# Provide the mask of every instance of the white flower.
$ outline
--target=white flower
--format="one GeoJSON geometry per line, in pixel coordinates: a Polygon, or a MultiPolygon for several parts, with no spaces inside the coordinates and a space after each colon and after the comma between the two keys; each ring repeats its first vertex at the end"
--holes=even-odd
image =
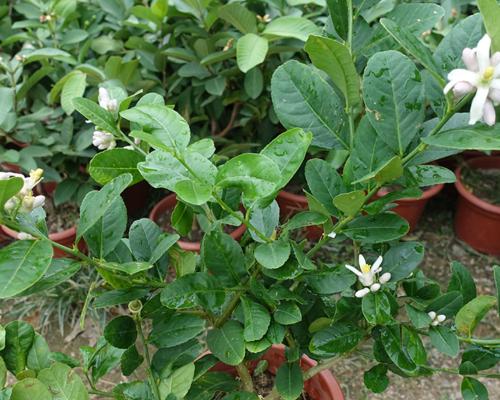
{"type": "Polygon", "coordinates": [[[335,239],[336,235],[337,234],[333,231],[331,232],[330,232],[327,236],[332,239],[335,239]]]}
{"type": "Polygon", "coordinates": [[[359,298],[363,297],[370,292],[376,292],[380,290],[381,286],[389,281],[391,277],[391,273],[385,273],[378,277],[378,275],[382,270],[381,264],[384,258],[380,255],[372,265],[367,264],[364,256],[360,254],[359,257],[359,271],[356,267],[349,265],[345,265],[345,267],[357,275],[360,283],[365,287],[355,292],[355,296],[359,298]]]}
{"type": "Polygon", "coordinates": [[[476,93],[471,105],[469,124],[474,124],[481,120],[490,126],[495,124],[496,118],[494,106],[500,103],[500,52],[496,52],[490,57],[491,38],[485,34],[482,39],[478,42],[477,47],[473,49],[467,48],[463,49],[462,58],[467,69],[454,69],[448,75],[449,82],[443,90],[446,95],[452,88],[455,96],[462,96],[468,93],[475,91],[476,93]]]}
{"type": "Polygon", "coordinates": [[[116,99],[112,99],[107,89],[103,87],[99,88],[98,98],[99,106],[106,110],[113,112],[117,110],[118,106],[117,100],[116,99]]]}
{"type": "Polygon", "coordinates": [[[112,134],[107,132],[95,130],[93,134],[93,145],[97,147],[100,150],[112,149],[116,147],[116,142],[112,134]]]}
{"type": "Polygon", "coordinates": [[[17,239],[22,240],[34,240],[35,238],[31,235],[25,232],[19,232],[17,235],[17,239]]]}
{"type": "Polygon", "coordinates": [[[18,173],[2,172],[0,174],[0,180],[4,180],[13,177],[18,177],[24,180],[23,186],[19,192],[14,196],[7,200],[4,206],[5,211],[11,212],[17,209],[24,213],[28,213],[39,207],[43,207],[46,198],[42,195],[33,196],[33,188],[42,180],[43,170],[39,168],[31,171],[28,177],[18,173]]]}
{"type": "Polygon", "coordinates": [[[32,193],[27,194],[22,200],[21,207],[21,212],[29,213],[35,209],[43,206],[45,202],[45,196],[41,195],[33,196],[32,193]]]}
{"type": "Polygon", "coordinates": [[[434,311],[430,311],[429,313],[428,311],[428,315],[431,319],[431,325],[433,326],[437,326],[446,320],[446,316],[442,314],[439,314],[439,315],[435,312],[434,311]]]}

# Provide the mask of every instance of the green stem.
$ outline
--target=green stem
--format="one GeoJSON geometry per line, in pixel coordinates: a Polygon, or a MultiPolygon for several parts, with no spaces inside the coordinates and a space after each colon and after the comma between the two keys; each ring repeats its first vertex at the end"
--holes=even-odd
{"type": "Polygon", "coordinates": [[[155,400],[161,400],[160,392],[153,373],[151,366],[151,359],[148,347],[143,331],[142,326],[142,321],[139,313],[133,316],[134,318],[139,338],[142,344],[143,348],[144,355],[147,367],[148,381],[149,379],[150,384],[155,400]]]}
{"type": "Polygon", "coordinates": [[[334,365],[340,360],[343,358],[339,356],[337,356],[330,359],[325,360],[313,367],[309,369],[303,373],[303,380],[305,381],[311,378],[322,371],[330,368],[334,365]]]}
{"type": "Polygon", "coordinates": [[[111,393],[110,393],[95,389],[92,389],[87,391],[89,392],[87,393],[97,395],[101,397],[110,398],[115,398],[115,396],[111,393]]]}
{"type": "Polygon", "coordinates": [[[252,378],[247,367],[246,366],[244,362],[242,362],[235,367],[241,380],[243,385],[243,389],[248,392],[254,393],[255,391],[253,384],[252,378]]]}
{"type": "Polygon", "coordinates": [[[474,344],[487,347],[500,347],[500,339],[478,339],[474,338],[458,337],[459,340],[466,343],[474,344]]]}

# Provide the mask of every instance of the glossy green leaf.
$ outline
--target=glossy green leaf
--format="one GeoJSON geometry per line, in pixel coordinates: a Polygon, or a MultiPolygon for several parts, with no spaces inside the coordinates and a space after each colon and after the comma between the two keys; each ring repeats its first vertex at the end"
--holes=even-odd
{"type": "Polygon", "coordinates": [[[384,292],[378,292],[374,293],[369,293],[362,298],[362,311],[365,318],[370,324],[375,325],[383,325],[388,323],[392,321],[393,319],[391,315],[391,304],[389,299],[389,295],[384,292]]]}
{"type": "Polygon", "coordinates": [[[455,319],[455,324],[459,333],[463,335],[470,336],[472,335],[478,323],[481,321],[488,311],[496,305],[496,298],[493,296],[481,295],[466,303],[458,312],[455,319]]]}
{"type": "Polygon", "coordinates": [[[360,79],[357,73],[350,51],[345,45],[338,42],[336,40],[320,36],[310,36],[307,41],[305,49],[311,59],[312,63],[318,68],[326,72],[343,94],[347,102],[350,107],[357,107],[360,103],[360,79]]]}
{"type": "Polygon", "coordinates": [[[361,208],[364,203],[365,199],[365,191],[361,190],[356,190],[358,191],[354,191],[337,195],[333,200],[333,205],[337,208],[343,213],[348,216],[352,216],[356,215],[361,208]]]}
{"type": "Polygon", "coordinates": [[[300,363],[296,362],[291,363],[285,362],[278,369],[275,382],[276,388],[281,398],[285,400],[294,400],[298,398],[301,394],[303,389],[303,382],[302,371],[300,365],[300,363]]]}
{"type": "Polygon", "coordinates": [[[330,357],[348,352],[357,346],[363,335],[362,331],[356,326],[347,323],[339,322],[317,332],[312,337],[309,346],[309,350],[314,354],[330,357]]]}
{"type": "Polygon", "coordinates": [[[345,226],[342,232],[350,238],[365,243],[379,243],[397,239],[404,236],[408,232],[409,228],[408,222],[396,214],[390,213],[381,213],[381,214],[370,216],[360,216],[345,226]]]}
{"type": "Polygon", "coordinates": [[[458,128],[444,131],[434,136],[421,138],[423,142],[429,145],[451,149],[470,150],[481,150],[485,151],[490,150],[500,150],[500,127],[496,126],[490,127],[480,125],[468,128],[458,128]]]}
{"type": "Polygon", "coordinates": [[[40,380],[33,378],[27,378],[18,382],[13,386],[11,395],[10,400],[44,400],[53,399],[52,395],[47,386],[43,384],[40,380]]]}
{"type": "Polygon", "coordinates": [[[218,359],[228,365],[237,365],[243,361],[245,354],[245,350],[244,331],[242,326],[236,321],[228,321],[220,328],[213,329],[208,332],[207,339],[208,348],[218,359]]]}
{"type": "Polygon", "coordinates": [[[79,375],[67,365],[56,362],[49,368],[43,370],[39,373],[38,378],[41,381],[47,386],[52,394],[52,400],[64,400],[68,399],[75,400],[89,400],[89,395],[79,375]]]}
{"type": "Polygon", "coordinates": [[[453,292],[448,292],[434,299],[431,303],[427,305],[426,310],[428,312],[433,311],[437,314],[443,314],[449,317],[453,316],[459,311],[463,304],[463,299],[461,293],[457,291],[451,291],[453,292]]]}
{"type": "Polygon", "coordinates": [[[393,363],[399,368],[407,373],[411,373],[415,371],[417,367],[415,363],[409,355],[403,348],[401,328],[399,325],[385,326],[381,331],[381,341],[387,354],[393,363]]]}
{"type": "MultiPolygon", "coordinates": [[[[257,229],[267,237],[270,237],[279,224],[279,216],[280,210],[278,205],[276,201],[273,201],[270,205],[264,208],[256,207],[252,210],[250,219],[250,223],[257,229]]],[[[249,230],[250,234],[255,241],[260,243],[264,243],[264,240],[257,236],[253,230],[249,230]]]]}
{"type": "Polygon", "coordinates": [[[149,261],[152,257],[153,253],[161,239],[162,231],[158,225],[151,220],[146,218],[142,218],[133,222],[129,230],[129,246],[136,260],[141,261],[149,261]]]}
{"type": "Polygon", "coordinates": [[[49,367],[51,362],[50,355],[50,350],[46,340],[41,336],[36,333],[32,345],[28,353],[27,362],[27,368],[34,371],[38,372],[43,369],[49,367]]]}
{"type": "Polygon", "coordinates": [[[477,293],[475,284],[472,276],[468,269],[464,265],[454,260],[451,264],[451,269],[452,275],[449,282],[447,290],[448,292],[453,291],[457,291],[461,292],[463,299],[464,303],[467,303],[475,298],[477,293]]]}
{"type": "Polygon", "coordinates": [[[29,351],[33,343],[35,336],[34,328],[28,323],[21,321],[12,321],[5,326],[5,347],[3,350],[1,355],[5,363],[8,370],[15,375],[25,370],[27,363],[27,359],[29,351]]]}
{"type": "Polygon", "coordinates": [[[264,38],[253,33],[248,33],[238,39],[236,47],[236,53],[237,65],[242,72],[247,72],[264,61],[269,48],[268,41],[264,38]]]}
{"type": "Polygon", "coordinates": [[[132,175],[133,179],[131,185],[137,183],[143,179],[143,178],[137,169],[137,164],[144,161],[144,156],[141,154],[135,151],[122,148],[117,148],[111,150],[100,152],[95,155],[90,162],[88,170],[91,176],[97,183],[104,185],[123,173],[128,173],[132,175]]]}
{"type": "Polygon", "coordinates": [[[302,319],[302,315],[299,307],[295,303],[291,302],[282,302],[275,311],[273,315],[274,320],[280,324],[285,325],[291,325],[301,321],[302,319]]]}
{"type": "Polygon", "coordinates": [[[271,269],[275,269],[279,268],[285,264],[288,259],[290,255],[291,250],[289,242],[285,240],[278,240],[270,243],[265,243],[258,245],[255,251],[255,259],[265,268],[271,269]]]}
{"type": "Polygon", "coordinates": [[[205,331],[205,321],[197,316],[185,314],[176,314],[172,316],[158,321],[153,327],[149,340],[160,348],[170,348],[185,343],[201,334],[201,333],[205,331]]]}
{"type": "Polygon", "coordinates": [[[122,355],[120,361],[120,365],[123,375],[128,376],[132,374],[142,363],[144,361],[144,357],[138,353],[137,349],[135,345],[133,345],[126,350],[122,355]]]}
{"type": "Polygon", "coordinates": [[[243,296],[242,301],[242,305],[244,317],[244,337],[245,341],[254,341],[262,339],[266,334],[270,324],[271,318],[267,309],[263,305],[243,296]]]}
{"type": "Polygon", "coordinates": [[[253,99],[257,99],[263,91],[264,87],[264,78],[262,72],[260,68],[255,67],[250,70],[245,74],[244,87],[246,93],[249,97],[253,99]]]}
{"type": "Polygon", "coordinates": [[[448,328],[444,326],[437,326],[429,328],[429,332],[431,342],[439,351],[451,357],[457,357],[459,350],[459,342],[457,337],[455,333],[448,328]]]}
{"type": "Polygon", "coordinates": [[[344,267],[340,266],[341,267],[329,268],[324,268],[319,271],[304,275],[305,280],[314,292],[321,295],[329,295],[341,292],[353,285],[356,281],[356,276],[344,267]]]}
{"type": "Polygon", "coordinates": [[[37,240],[33,241],[17,241],[8,246],[0,249],[0,299],[12,297],[24,291],[33,285],[44,276],[51,262],[53,251],[51,244],[47,241],[37,240]]]}
{"type": "Polygon", "coordinates": [[[411,60],[399,52],[393,51],[385,51],[377,54],[370,59],[364,72],[363,87],[364,99],[367,107],[370,111],[368,117],[372,125],[382,140],[395,152],[401,156],[405,155],[405,150],[415,137],[423,121],[423,87],[418,70],[411,60]]]}
{"type": "Polygon", "coordinates": [[[387,376],[387,366],[382,364],[378,364],[368,370],[364,372],[364,383],[366,387],[370,390],[375,393],[382,393],[387,388],[389,384],[389,380],[387,376]]]}
{"type": "Polygon", "coordinates": [[[420,329],[428,327],[432,321],[428,314],[428,313],[425,312],[414,307],[409,304],[406,304],[405,307],[409,318],[415,328],[420,329]]]}
{"type": "Polygon", "coordinates": [[[278,165],[267,156],[260,154],[242,154],[231,159],[220,167],[216,178],[216,185],[222,188],[233,187],[239,188],[243,193],[246,199],[251,201],[260,199],[265,197],[276,191],[282,179],[278,165]]]}
{"type": "Polygon", "coordinates": [[[461,387],[461,393],[464,400],[489,400],[488,392],[485,386],[481,382],[476,379],[469,377],[465,377],[462,382],[461,387]]]}
{"type": "Polygon", "coordinates": [[[132,181],[132,175],[128,174],[122,174],[111,181],[98,191],[94,191],[87,194],[82,203],[80,210],[80,219],[77,231],[77,239],[81,238],[84,234],[98,222],[109,210],[113,205],[115,201],[125,189],[129,186],[132,181]]]}
{"type": "Polygon", "coordinates": [[[383,266],[383,272],[391,272],[391,281],[395,282],[408,277],[420,264],[423,260],[424,256],[424,245],[418,242],[402,242],[393,246],[385,253],[382,268],[383,266]]]}
{"type": "Polygon", "coordinates": [[[293,60],[288,62],[277,68],[273,75],[271,83],[271,91],[274,108],[281,123],[288,129],[298,127],[313,133],[312,145],[324,148],[338,148],[349,149],[348,139],[342,129],[345,119],[342,102],[334,90],[322,77],[319,73],[310,67],[293,60]]]}
{"type": "Polygon", "coordinates": [[[104,330],[104,336],[108,343],[117,348],[123,349],[127,349],[134,344],[137,337],[137,333],[136,326],[134,321],[131,317],[127,316],[120,316],[111,320],[106,326],[104,330]]]}
{"type": "Polygon", "coordinates": [[[73,104],[76,110],[86,118],[96,125],[96,127],[113,134],[116,135],[119,133],[117,129],[115,120],[112,113],[102,108],[97,104],[90,100],[85,98],[73,98],[73,104]]]}
{"type": "Polygon", "coordinates": [[[160,380],[159,389],[161,397],[167,399],[172,397],[176,399],[183,399],[187,394],[192,384],[195,372],[195,363],[189,363],[176,369],[167,377],[160,380]]]}

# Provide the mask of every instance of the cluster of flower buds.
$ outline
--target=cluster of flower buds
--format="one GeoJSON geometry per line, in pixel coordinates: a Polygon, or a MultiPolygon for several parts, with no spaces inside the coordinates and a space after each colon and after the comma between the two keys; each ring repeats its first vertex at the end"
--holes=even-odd
{"type": "Polygon", "coordinates": [[[5,203],[4,209],[9,212],[14,212],[29,213],[35,209],[43,206],[45,202],[45,196],[41,195],[34,195],[33,192],[34,187],[42,180],[43,170],[41,169],[31,170],[28,177],[18,173],[6,172],[0,172],[0,180],[5,180],[14,177],[22,178],[24,182],[22,189],[5,203]]]}
{"type": "MultiPolygon", "coordinates": [[[[93,134],[92,144],[100,150],[112,149],[116,147],[116,141],[114,137],[111,133],[105,131],[101,131],[96,129],[93,134]]],[[[118,104],[117,100],[112,98],[109,92],[106,88],[99,88],[98,100],[100,107],[106,110],[111,112],[115,112],[118,108],[118,104]]]]}
{"type": "Polygon", "coordinates": [[[112,98],[109,92],[106,88],[100,86],[98,96],[98,100],[100,107],[106,110],[111,112],[115,112],[118,108],[118,104],[117,100],[112,98]]]}
{"type": "Polygon", "coordinates": [[[428,311],[428,316],[430,317],[432,326],[437,326],[439,325],[446,320],[446,316],[443,314],[439,314],[439,315],[435,312],[434,311],[430,311],[429,313],[428,311]]]}

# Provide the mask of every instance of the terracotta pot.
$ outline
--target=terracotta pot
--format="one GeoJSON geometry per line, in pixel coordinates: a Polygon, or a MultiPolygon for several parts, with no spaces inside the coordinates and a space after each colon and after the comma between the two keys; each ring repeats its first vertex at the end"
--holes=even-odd
{"type": "MultiPolygon", "coordinates": [[[[310,396],[312,400],[344,400],[344,396],[339,384],[329,370],[324,370],[308,380],[304,384],[304,391],[310,396]]],[[[282,345],[274,345],[260,358],[268,362],[268,370],[271,374],[275,375],[279,367],[286,361],[285,354],[285,347],[282,345]]],[[[301,356],[301,368],[305,371],[318,364],[306,355],[301,356]]],[[[221,363],[215,366],[212,370],[229,373],[233,375],[237,374],[235,368],[221,363]]],[[[251,372],[254,369],[258,361],[254,361],[249,364],[251,372]]]]}
{"type": "Polygon", "coordinates": [[[21,169],[18,165],[11,163],[5,162],[0,164],[0,169],[4,172],[8,172],[21,173],[21,169]]]}
{"type": "MultiPolygon", "coordinates": [[[[168,211],[172,211],[177,203],[177,199],[175,194],[171,194],[167,196],[154,206],[149,215],[149,218],[158,224],[161,215],[168,211]]],[[[177,243],[183,250],[199,252],[201,247],[201,242],[191,242],[183,240],[179,240],[177,243]]],[[[238,240],[240,239],[246,230],[246,225],[241,225],[232,231],[230,235],[233,239],[238,240]]]]}
{"type": "MultiPolygon", "coordinates": [[[[65,246],[72,248],[74,244],[76,237],[76,227],[72,227],[72,228],[55,233],[49,234],[49,238],[53,241],[65,246]]],[[[10,238],[17,239],[18,232],[15,231],[3,225],[2,224],[1,228],[5,234],[9,236],[10,238]]],[[[69,257],[69,255],[63,251],[55,247],[54,248],[54,258],[60,258],[69,257]]],[[[80,240],[78,248],[79,247],[80,251],[86,251],[86,246],[83,240],[80,240]]]]}
{"type": "MultiPolygon", "coordinates": [[[[302,211],[308,210],[308,204],[306,196],[292,193],[283,190],[278,193],[276,200],[280,208],[280,213],[281,219],[285,221],[294,215],[302,211]]],[[[306,228],[305,229],[307,238],[311,240],[318,240],[322,236],[323,232],[323,228],[320,226],[311,226],[306,228]]]]}
{"type": "MultiPolygon", "coordinates": [[[[478,251],[497,256],[500,255],[500,207],[489,203],[479,198],[473,194],[464,186],[461,173],[461,167],[458,167],[455,172],[457,179],[455,183],[459,196],[455,218],[455,230],[458,237],[465,242],[478,251]]],[[[471,168],[494,169],[500,169],[500,157],[486,156],[468,160],[467,163],[471,168]]]]}
{"type": "MultiPolygon", "coordinates": [[[[395,212],[403,218],[407,220],[410,226],[410,232],[415,229],[422,215],[426,205],[431,198],[435,196],[444,188],[444,184],[439,184],[431,187],[424,191],[421,197],[417,198],[404,198],[393,202],[397,204],[397,206],[391,210],[395,212]]],[[[381,188],[374,197],[378,199],[390,193],[390,191],[386,188],[381,188]]]]}
{"type": "Polygon", "coordinates": [[[141,212],[147,208],[152,188],[146,181],[142,181],[132,186],[127,188],[121,195],[123,199],[126,206],[127,210],[129,216],[136,216],[141,214],[141,212]]]}

